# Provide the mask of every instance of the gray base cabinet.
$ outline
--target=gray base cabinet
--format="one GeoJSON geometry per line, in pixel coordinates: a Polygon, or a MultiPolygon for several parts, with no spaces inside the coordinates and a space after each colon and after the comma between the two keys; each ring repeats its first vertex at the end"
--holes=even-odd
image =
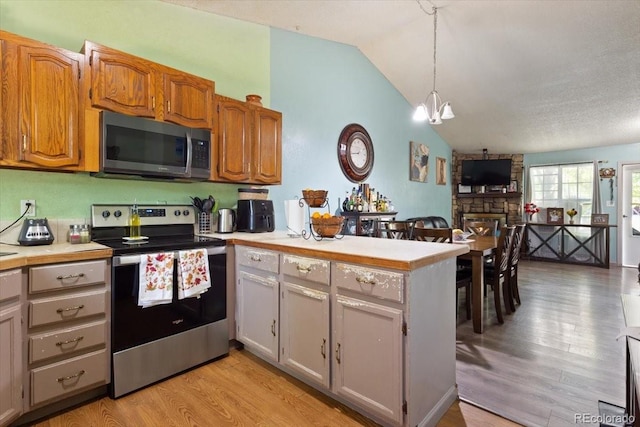
{"type": "Polygon", "coordinates": [[[20,416],[22,412],[22,348],[21,303],[22,275],[19,269],[0,273],[0,426],[5,426],[20,416]]]}
{"type": "Polygon", "coordinates": [[[326,260],[236,245],[237,294],[236,299],[237,338],[250,351],[385,426],[434,426],[457,397],[455,381],[455,258],[448,259],[410,271],[398,271],[326,260]]]}

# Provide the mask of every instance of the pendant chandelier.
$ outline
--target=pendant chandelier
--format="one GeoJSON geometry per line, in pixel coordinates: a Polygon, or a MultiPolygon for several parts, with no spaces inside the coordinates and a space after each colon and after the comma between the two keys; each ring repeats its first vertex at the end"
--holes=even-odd
{"type": "Polygon", "coordinates": [[[437,7],[432,8],[434,19],[434,35],[433,39],[434,43],[433,52],[433,89],[424,102],[418,105],[413,116],[414,120],[421,121],[427,120],[432,125],[442,124],[442,120],[450,119],[455,117],[448,101],[443,103],[436,89],[436,54],[437,50],[436,46],[437,26],[437,7]]]}

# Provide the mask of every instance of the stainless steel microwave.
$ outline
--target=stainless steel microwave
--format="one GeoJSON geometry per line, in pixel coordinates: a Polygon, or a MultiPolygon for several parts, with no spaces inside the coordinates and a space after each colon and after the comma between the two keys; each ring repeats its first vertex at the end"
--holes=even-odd
{"type": "Polygon", "coordinates": [[[101,111],[100,160],[100,172],[97,176],[109,176],[113,174],[130,175],[152,178],[179,179],[196,181],[209,179],[211,169],[211,134],[208,130],[190,128],[174,124],[111,112],[101,111]]]}

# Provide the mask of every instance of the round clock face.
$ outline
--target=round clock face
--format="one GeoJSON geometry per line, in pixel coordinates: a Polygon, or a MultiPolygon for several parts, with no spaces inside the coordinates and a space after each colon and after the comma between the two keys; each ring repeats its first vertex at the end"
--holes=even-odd
{"type": "Polygon", "coordinates": [[[372,170],[374,158],[373,144],[369,135],[363,127],[357,124],[350,124],[345,127],[341,133],[338,143],[338,156],[340,165],[343,172],[348,179],[353,182],[360,182],[365,180],[370,174],[372,170]]]}

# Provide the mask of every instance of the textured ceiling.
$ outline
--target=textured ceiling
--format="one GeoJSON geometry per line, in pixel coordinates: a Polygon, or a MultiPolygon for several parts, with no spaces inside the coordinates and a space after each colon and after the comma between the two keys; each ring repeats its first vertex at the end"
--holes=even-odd
{"type": "Polygon", "coordinates": [[[455,150],[473,153],[488,149],[490,153],[528,153],[635,143],[640,143],[640,0],[474,0],[441,0],[352,0],[161,0],[191,8],[357,46],[413,106],[423,101],[433,86],[433,18],[425,13],[434,5],[438,7],[437,60],[437,90],[444,100],[450,102],[457,117],[433,128],[455,150]]]}

